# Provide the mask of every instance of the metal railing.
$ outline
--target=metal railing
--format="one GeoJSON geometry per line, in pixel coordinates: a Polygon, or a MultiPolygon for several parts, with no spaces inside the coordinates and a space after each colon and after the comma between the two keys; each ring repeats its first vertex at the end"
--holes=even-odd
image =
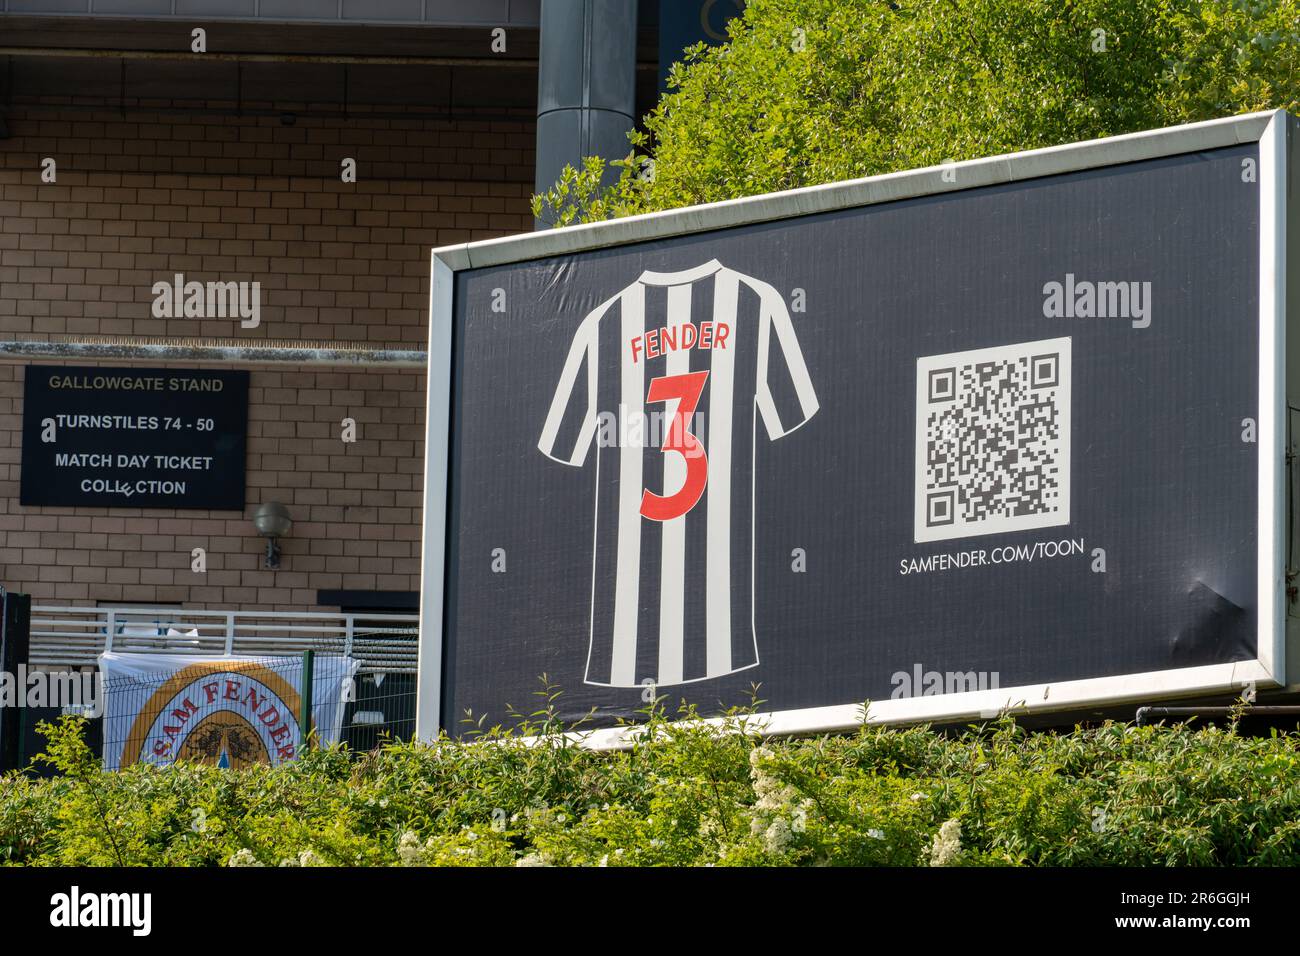
{"type": "Polygon", "coordinates": [[[297,655],[309,649],[320,653],[349,655],[361,661],[361,674],[416,674],[418,615],[358,613],[197,610],[168,607],[109,608],[34,606],[32,610],[29,664],[71,667],[94,665],[102,651],[207,655],[297,655]]]}

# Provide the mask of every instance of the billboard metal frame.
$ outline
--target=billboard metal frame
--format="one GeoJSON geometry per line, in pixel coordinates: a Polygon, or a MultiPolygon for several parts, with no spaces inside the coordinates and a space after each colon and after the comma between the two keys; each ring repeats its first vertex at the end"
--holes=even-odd
{"type": "MultiPolygon", "coordinates": [[[[1299,123],[1281,109],[1114,137],[529,234],[441,247],[432,251],[417,717],[417,736],[428,741],[439,735],[442,704],[450,446],[454,279],[457,272],[951,192],[1251,143],[1259,143],[1260,246],[1259,325],[1258,649],[1257,659],[1088,679],[878,701],[845,703],[757,715],[753,723],[771,735],[841,731],[868,723],[948,722],[991,717],[1008,708],[1027,713],[1073,711],[1091,707],[1297,684],[1287,678],[1286,535],[1288,345],[1300,351],[1300,330],[1287,341],[1288,295],[1293,321],[1300,321],[1300,282],[1286,287],[1287,264],[1300,277],[1300,241],[1287,250],[1287,221],[1300,228],[1300,171],[1288,166],[1299,123]]],[[[620,727],[584,733],[583,744],[595,747],[625,746],[634,730],[620,727]]],[[[1300,664],[1300,646],[1291,654],[1300,664]]]]}

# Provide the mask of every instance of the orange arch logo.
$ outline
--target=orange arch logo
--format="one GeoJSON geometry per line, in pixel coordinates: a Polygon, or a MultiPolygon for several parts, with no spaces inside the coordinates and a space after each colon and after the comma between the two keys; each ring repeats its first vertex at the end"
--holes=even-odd
{"type": "Polygon", "coordinates": [[[122,752],[120,767],[139,762],[163,764],[187,760],[237,769],[257,764],[274,765],[294,758],[301,743],[299,720],[301,695],[286,679],[263,663],[248,661],[210,661],[193,664],[177,672],[157,689],[135,717],[122,752]]]}

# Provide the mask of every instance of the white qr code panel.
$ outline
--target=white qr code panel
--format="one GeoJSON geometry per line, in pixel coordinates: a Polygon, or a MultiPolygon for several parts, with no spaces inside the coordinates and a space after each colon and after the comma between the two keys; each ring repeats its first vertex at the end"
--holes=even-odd
{"type": "Polygon", "coordinates": [[[917,543],[1064,525],[1070,521],[1071,340],[1066,337],[920,358],[917,367],[917,395],[914,536],[917,543]]]}

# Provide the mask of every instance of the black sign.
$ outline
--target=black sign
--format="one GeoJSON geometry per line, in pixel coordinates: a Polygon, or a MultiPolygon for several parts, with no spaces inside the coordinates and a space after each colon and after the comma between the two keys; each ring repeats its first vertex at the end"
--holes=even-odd
{"type": "Polygon", "coordinates": [[[542,674],[561,689],[562,717],[632,718],[656,694],[712,711],[758,698],[773,711],[1071,682],[1254,660],[1260,623],[1257,569],[1260,463],[1260,192],[1248,176],[1261,152],[1253,143],[528,261],[466,269],[455,277],[450,531],[444,725],[455,729],[468,710],[491,723],[531,707],[542,674]]]}
{"type": "Polygon", "coordinates": [[[20,503],[26,505],[242,510],[245,497],[245,455],[249,378],[248,371],[30,366],[26,369],[20,503]]]}

